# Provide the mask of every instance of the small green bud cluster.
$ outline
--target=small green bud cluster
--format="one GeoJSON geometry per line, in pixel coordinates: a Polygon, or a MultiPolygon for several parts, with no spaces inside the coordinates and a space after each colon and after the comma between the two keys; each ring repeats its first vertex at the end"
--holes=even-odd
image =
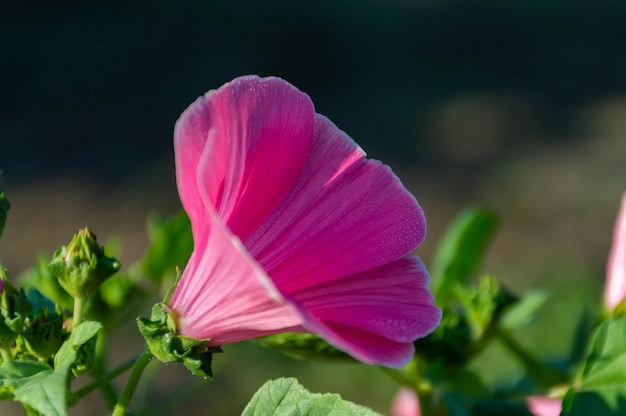
{"type": "MultiPolygon", "coordinates": [[[[0,350],[3,360],[30,360],[52,364],[63,343],[69,339],[72,329],[81,323],[75,322],[76,312],[72,318],[66,309],[46,297],[36,289],[30,288],[26,291],[22,288],[16,288],[8,279],[7,273],[0,262],[0,350]]],[[[67,246],[57,250],[46,268],[68,294],[74,298],[75,306],[82,310],[84,300],[97,290],[103,281],[119,270],[120,264],[117,260],[107,257],[91,231],[86,228],[79,231],[67,246]]],[[[73,374],[79,374],[86,371],[93,365],[94,359],[95,337],[77,349],[78,358],[72,367],[73,374]]]]}
{"type": "Polygon", "coordinates": [[[6,272],[1,279],[2,292],[0,296],[0,348],[3,352],[3,359],[28,359],[46,362],[50,361],[58,350],[68,334],[63,327],[64,321],[63,314],[54,308],[50,302],[40,303],[34,299],[43,297],[36,290],[30,289],[28,295],[21,287],[19,290],[6,280],[6,272]]]}

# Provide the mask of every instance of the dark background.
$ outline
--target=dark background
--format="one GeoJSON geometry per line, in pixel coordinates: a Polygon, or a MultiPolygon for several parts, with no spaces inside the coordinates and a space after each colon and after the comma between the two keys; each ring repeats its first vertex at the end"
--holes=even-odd
{"type": "Polygon", "coordinates": [[[575,144],[577,126],[571,112],[592,101],[621,94],[626,88],[625,34],[626,4],[618,0],[501,2],[497,1],[318,1],[314,2],[266,1],[211,2],[207,1],[10,2],[0,7],[1,89],[0,126],[3,146],[0,160],[10,182],[26,182],[45,175],[80,174],[97,181],[116,181],[141,171],[154,160],[171,154],[171,130],[178,115],[195,97],[241,74],[279,75],[311,95],[319,111],[334,120],[371,152],[405,162],[447,169],[450,161],[442,143],[434,116],[441,105],[460,96],[485,95],[513,101],[527,113],[516,115],[506,131],[492,147],[474,142],[488,139],[470,137],[464,145],[474,154],[462,156],[466,165],[480,165],[528,143],[562,140],[575,144]]]}
{"type": "MultiPolygon", "coordinates": [[[[329,117],[371,155],[392,166],[423,206],[429,221],[429,238],[419,252],[427,263],[444,228],[464,205],[479,204],[494,208],[502,216],[502,226],[484,267],[518,292],[539,286],[549,288],[555,297],[545,313],[553,324],[533,327],[524,338],[532,346],[558,354],[574,325],[573,316],[584,307],[599,305],[612,226],[626,182],[626,5],[622,0],[500,1],[425,0],[359,1],[130,1],[5,1],[0,4],[0,164],[3,185],[13,205],[0,247],[0,256],[14,277],[31,265],[40,251],[49,252],[66,242],[79,227],[90,226],[103,241],[115,239],[121,244],[124,265],[138,259],[145,247],[145,216],[150,212],[174,213],[179,208],[174,179],[172,132],[176,117],[198,96],[242,74],[280,75],[311,96],[318,112],[329,117]]],[[[239,383],[241,375],[223,376],[210,386],[216,396],[200,395],[195,414],[235,414],[264,379],[297,373],[313,391],[335,391],[385,413],[394,387],[367,373],[354,378],[353,367],[316,367],[251,350],[265,357],[256,377],[245,371],[245,389],[239,383]],[[232,397],[238,392],[229,409],[220,397],[232,397]],[[333,371],[334,384],[328,382],[327,372],[333,371]]],[[[495,353],[482,364],[493,369],[487,381],[498,381],[498,357],[495,353]]],[[[236,358],[234,366],[245,367],[245,359],[236,358]]]]}

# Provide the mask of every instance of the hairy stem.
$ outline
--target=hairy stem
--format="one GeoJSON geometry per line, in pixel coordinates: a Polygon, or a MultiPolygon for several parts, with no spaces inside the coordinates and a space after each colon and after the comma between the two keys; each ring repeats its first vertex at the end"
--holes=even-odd
{"type": "Polygon", "coordinates": [[[119,401],[112,413],[112,416],[124,416],[127,412],[130,401],[135,391],[144,370],[148,364],[154,357],[150,351],[147,348],[135,361],[130,375],[127,381],[119,401]]]}
{"type": "Polygon", "coordinates": [[[73,401],[74,403],[83,397],[87,395],[93,391],[106,385],[111,381],[131,368],[137,361],[141,356],[138,356],[128,360],[109,372],[97,378],[97,379],[75,392],[73,396],[73,401]]]}
{"type": "Polygon", "coordinates": [[[78,325],[82,322],[82,318],[84,303],[85,299],[81,297],[78,296],[74,298],[73,318],[72,319],[72,327],[76,327],[78,325]]]}
{"type": "Polygon", "coordinates": [[[497,335],[507,349],[521,362],[530,378],[538,385],[544,388],[548,388],[567,381],[570,375],[567,372],[550,367],[540,360],[525,348],[507,331],[498,331],[497,335]]]}

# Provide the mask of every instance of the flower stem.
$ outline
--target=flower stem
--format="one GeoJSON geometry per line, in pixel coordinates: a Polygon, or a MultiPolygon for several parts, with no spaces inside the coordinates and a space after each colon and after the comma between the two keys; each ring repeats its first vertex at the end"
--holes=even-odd
{"type": "MultiPolygon", "coordinates": [[[[420,409],[420,416],[430,416],[435,414],[435,404],[433,398],[433,392],[432,385],[421,377],[417,371],[413,375],[409,376],[403,371],[388,368],[384,367],[380,367],[385,373],[400,385],[406,387],[413,389],[417,393],[420,409]]],[[[417,365],[417,363],[414,359],[413,364],[417,365]]],[[[417,370],[417,368],[413,366],[413,370],[417,370]]]]}
{"type": "Polygon", "coordinates": [[[2,359],[3,362],[10,361],[12,357],[10,351],[7,349],[1,348],[0,351],[0,355],[2,359]]]}
{"type": "Polygon", "coordinates": [[[78,401],[78,400],[87,395],[93,391],[106,385],[112,380],[125,372],[133,366],[140,356],[132,358],[121,364],[117,367],[109,372],[99,377],[95,380],[74,393],[74,402],[78,401]]]}
{"type": "Polygon", "coordinates": [[[392,379],[398,383],[399,385],[404,386],[414,387],[414,383],[411,382],[401,371],[394,369],[380,366],[380,369],[392,379]]]}
{"type": "Polygon", "coordinates": [[[78,325],[82,322],[82,316],[84,304],[85,299],[83,297],[77,296],[74,299],[74,305],[72,323],[72,327],[76,327],[78,325]]]}
{"type": "Polygon", "coordinates": [[[167,400],[159,403],[158,409],[146,409],[138,413],[138,416],[166,416],[172,414],[175,409],[186,402],[189,398],[195,394],[203,387],[207,384],[207,380],[199,377],[194,377],[190,383],[188,383],[177,390],[172,394],[168,396],[167,400]]]}
{"type": "Polygon", "coordinates": [[[113,411],[112,416],[123,416],[127,413],[128,406],[144,370],[148,364],[154,357],[150,351],[147,348],[135,361],[130,375],[127,381],[119,401],[113,411]]]}
{"type": "MultiPolygon", "coordinates": [[[[96,380],[97,380],[108,374],[107,367],[107,337],[104,331],[100,331],[97,336],[95,352],[95,363],[92,371],[93,375],[96,380]]],[[[109,411],[113,410],[118,400],[118,395],[115,389],[109,381],[109,379],[99,386],[102,396],[106,403],[109,411]]],[[[125,371],[132,366],[136,358],[135,357],[123,364],[128,364],[123,371],[125,371]]]]}
{"type": "Polygon", "coordinates": [[[500,330],[497,334],[504,345],[514,356],[520,360],[530,378],[538,385],[544,388],[548,388],[567,381],[570,375],[567,372],[550,367],[536,357],[520,344],[509,332],[500,330]]]}

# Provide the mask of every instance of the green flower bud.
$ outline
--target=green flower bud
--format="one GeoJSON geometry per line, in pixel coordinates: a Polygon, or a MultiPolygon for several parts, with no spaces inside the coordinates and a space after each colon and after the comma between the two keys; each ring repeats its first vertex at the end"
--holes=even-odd
{"type": "MultiPolygon", "coordinates": [[[[12,330],[7,325],[4,320],[5,319],[0,319],[0,349],[9,349],[17,337],[17,333],[12,330]]],[[[0,297],[4,291],[5,281],[7,277],[6,274],[6,270],[0,262],[0,297]]]]}
{"type": "Polygon", "coordinates": [[[95,236],[87,227],[78,232],[67,247],[62,247],[54,253],[52,261],[47,265],[48,269],[58,280],[61,285],[72,297],[85,299],[95,292],[105,279],[117,272],[120,268],[120,264],[116,259],[105,256],[103,248],[97,242],[95,236]]]}
{"type": "Polygon", "coordinates": [[[17,333],[16,333],[9,328],[4,321],[0,321],[0,349],[9,350],[17,337],[17,333]]]}
{"type": "Polygon", "coordinates": [[[30,324],[25,330],[23,335],[28,351],[35,356],[41,359],[47,360],[53,357],[60,347],[66,335],[63,330],[63,317],[57,313],[49,311],[46,307],[38,310],[36,314],[31,320],[30,324]]]}
{"type": "MultiPolygon", "coordinates": [[[[26,318],[33,308],[23,289],[17,290],[9,281],[5,280],[5,276],[2,276],[2,292],[0,295],[0,311],[5,325],[17,335],[18,334],[22,333],[24,323],[26,318]]],[[[3,270],[1,266],[0,265],[0,270],[3,270]]]]}

